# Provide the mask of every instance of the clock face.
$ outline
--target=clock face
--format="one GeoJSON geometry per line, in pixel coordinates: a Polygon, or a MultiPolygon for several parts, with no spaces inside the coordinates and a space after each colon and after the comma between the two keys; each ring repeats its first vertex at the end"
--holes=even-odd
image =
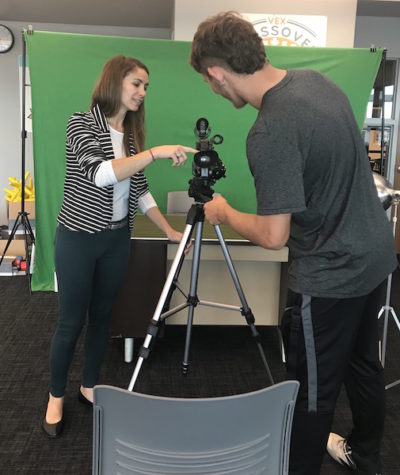
{"type": "Polygon", "coordinates": [[[14,43],[14,37],[10,29],[4,25],[0,25],[0,53],[5,53],[9,51],[12,47],[14,43]]]}

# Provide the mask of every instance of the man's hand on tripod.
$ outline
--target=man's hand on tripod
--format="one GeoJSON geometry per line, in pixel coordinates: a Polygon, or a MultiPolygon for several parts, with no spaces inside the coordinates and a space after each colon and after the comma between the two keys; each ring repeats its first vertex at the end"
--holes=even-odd
{"type": "Polygon", "coordinates": [[[231,207],[225,199],[219,195],[212,200],[204,204],[204,214],[208,221],[213,225],[217,225],[222,223],[226,224],[239,234],[253,243],[267,249],[280,249],[286,245],[290,233],[291,213],[282,214],[260,215],[241,212],[231,207]]]}
{"type": "Polygon", "coordinates": [[[204,210],[205,216],[209,222],[213,225],[217,225],[225,222],[227,209],[230,207],[228,203],[225,198],[219,195],[204,204],[204,210]]]}

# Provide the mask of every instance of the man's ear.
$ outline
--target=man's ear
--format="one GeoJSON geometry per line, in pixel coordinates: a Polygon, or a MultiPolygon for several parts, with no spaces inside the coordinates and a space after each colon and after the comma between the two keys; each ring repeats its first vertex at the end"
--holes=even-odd
{"type": "Polygon", "coordinates": [[[217,83],[222,84],[225,82],[225,72],[223,68],[219,66],[210,66],[212,67],[207,67],[207,72],[209,76],[217,81],[217,83]]]}

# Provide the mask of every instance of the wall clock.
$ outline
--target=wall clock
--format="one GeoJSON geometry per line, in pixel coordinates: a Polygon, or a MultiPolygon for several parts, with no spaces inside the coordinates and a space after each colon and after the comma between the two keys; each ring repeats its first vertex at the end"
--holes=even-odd
{"type": "Polygon", "coordinates": [[[12,32],[7,26],[0,24],[0,53],[5,53],[9,51],[10,51],[14,44],[14,36],[12,32]]]}

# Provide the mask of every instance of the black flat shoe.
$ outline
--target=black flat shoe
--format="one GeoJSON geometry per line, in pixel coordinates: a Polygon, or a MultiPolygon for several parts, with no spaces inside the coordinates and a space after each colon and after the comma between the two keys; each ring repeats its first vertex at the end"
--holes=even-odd
{"type": "Polygon", "coordinates": [[[59,421],[58,422],[53,424],[47,423],[46,418],[46,417],[43,418],[42,427],[43,431],[45,432],[48,437],[54,439],[59,437],[60,436],[63,429],[64,420],[63,418],[59,421]]]}
{"type": "Polygon", "coordinates": [[[80,389],[78,391],[78,399],[81,403],[92,407],[93,405],[93,403],[85,397],[82,393],[80,389]]]}

